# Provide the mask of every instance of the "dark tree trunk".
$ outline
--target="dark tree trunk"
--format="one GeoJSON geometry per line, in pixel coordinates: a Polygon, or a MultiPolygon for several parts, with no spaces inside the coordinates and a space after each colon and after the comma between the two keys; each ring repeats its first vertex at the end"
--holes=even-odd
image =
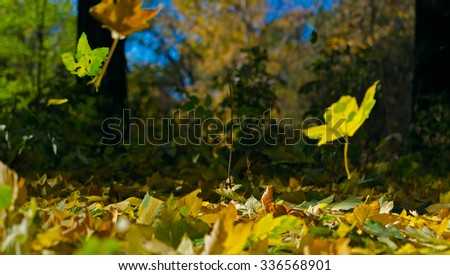
{"type": "Polygon", "coordinates": [[[413,95],[413,107],[414,120],[418,120],[417,111],[428,111],[435,101],[441,99],[450,91],[450,1],[446,0],[416,0],[416,24],[415,47],[415,65],[413,95]]]}
{"type": "MultiPolygon", "coordinates": [[[[103,117],[117,116],[122,114],[122,110],[125,106],[125,101],[127,97],[127,89],[126,72],[127,64],[125,55],[124,40],[120,40],[115,50],[109,65],[105,76],[102,81],[99,91],[98,102],[98,108],[99,114],[103,117]]],[[[96,4],[100,2],[100,0],[78,0],[78,37],[80,37],[82,32],[86,33],[91,48],[104,47],[111,47],[113,41],[109,30],[102,27],[100,23],[89,14],[89,9],[96,4]]]]}
{"type": "Polygon", "coordinates": [[[450,77],[450,0],[416,0],[416,24],[415,47],[415,66],[413,86],[413,128],[411,142],[412,150],[422,152],[423,164],[442,170],[449,168],[450,159],[448,154],[443,152],[448,152],[450,142],[449,135],[450,77]]]}

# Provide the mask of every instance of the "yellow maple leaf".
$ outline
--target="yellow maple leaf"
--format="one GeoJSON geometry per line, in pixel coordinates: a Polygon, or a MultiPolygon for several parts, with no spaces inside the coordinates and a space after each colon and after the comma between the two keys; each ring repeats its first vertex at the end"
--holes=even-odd
{"type": "Polygon", "coordinates": [[[91,15],[111,31],[113,39],[119,38],[123,39],[133,33],[149,27],[149,21],[159,12],[162,7],[160,6],[154,9],[142,9],[142,0],[102,0],[102,2],[92,7],[90,11],[91,15]]]}
{"type": "Polygon", "coordinates": [[[307,136],[313,139],[319,139],[318,146],[320,146],[342,137],[352,137],[354,134],[364,122],[368,118],[371,111],[376,102],[374,98],[377,86],[380,81],[376,81],[366,92],[360,107],[354,97],[346,95],[341,97],[338,101],[334,103],[328,108],[324,115],[324,119],[326,124],[318,126],[309,127],[303,131],[307,136]]]}
{"type": "MultiPolygon", "coordinates": [[[[318,139],[319,141],[317,145],[320,146],[337,139],[350,137],[354,135],[355,133],[368,117],[376,101],[374,98],[379,81],[376,81],[372,86],[368,88],[360,107],[358,105],[356,99],[354,97],[346,95],[341,97],[338,101],[332,104],[326,111],[324,115],[325,125],[313,126],[303,130],[303,133],[312,139],[318,139]]],[[[345,142],[344,153],[344,157],[345,167],[348,179],[351,179],[351,174],[349,169],[347,153],[348,149],[348,142],[345,142]]]]}

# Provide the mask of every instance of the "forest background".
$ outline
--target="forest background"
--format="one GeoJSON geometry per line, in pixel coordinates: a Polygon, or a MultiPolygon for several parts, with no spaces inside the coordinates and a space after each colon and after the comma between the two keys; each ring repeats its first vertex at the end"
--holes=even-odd
{"type": "MultiPolygon", "coordinates": [[[[144,1],[143,7],[154,8],[161,2],[164,6],[152,20],[149,28],[131,35],[119,43],[99,91],[68,72],[60,58],[64,52],[74,52],[81,33],[85,31],[91,48],[111,46],[110,32],[88,14],[94,1],[43,0],[4,0],[0,5],[0,84],[0,160],[25,179],[28,197],[37,197],[48,202],[59,198],[73,198],[74,191],[83,196],[101,196],[104,206],[131,198],[144,198],[150,194],[164,201],[202,190],[199,195],[204,202],[217,203],[255,198],[260,201],[267,187],[274,188],[275,197],[294,206],[323,200],[334,194],[337,200],[355,196],[362,201],[382,195],[395,203],[392,210],[400,215],[403,209],[424,214],[426,208],[435,203],[448,204],[449,178],[449,99],[448,92],[450,23],[444,11],[450,8],[444,1],[381,0],[266,1],[258,0],[226,1],[144,1]],[[382,81],[375,96],[376,103],[368,119],[350,141],[348,155],[352,177],[348,178],[344,170],[345,154],[339,141],[316,147],[316,140],[306,139],[293,145],[278,142],[287,134],[276,136],[277,146],[262,141],[251,145],[245,143],[182,145],[174,139],[163,145],[142,144],[144,132],[139,119],[153,118],[155,122],[148,131],[160,137],[167,133],[161,119],[178,114],[189,121],[189,111],[194,110],[199,119],[262,118],[269,109],[273,119],[289,118],[294,122],[293,129],[303,129],[308,117],[321,119],[327,107],[344,95],[351,95],[361,102],[367,89],[377,80],[382,81]],[[101,141],[106,135],[101,123],[110,117],[123,118],[124,126],[120,141],[114,146],[105,146],[101,141]],[[52,99],[68,99],[64,104],[50,104],[52,99]],[[230,98],[230,80],[234,94],[230,98]],[[124,108],[130,111],[124,118],[124,108]]],[[[384,244],[377,253],[391,253],[400,248],[384,244]]],[[[63,251],[72,251],[81,247],[61,248],[59,239],[54,245],[63,251]]],[[[49,230],[40,228],[30,235],[31,239],[49,230]]],[[[28,247],[27,252],[43,250],[41,246],[28,247]]],[[[238,131],[231,131],[236,141],[243,135],[238,131]]],[[[177,248],[181,238],[167,243],[177,248]]]]}

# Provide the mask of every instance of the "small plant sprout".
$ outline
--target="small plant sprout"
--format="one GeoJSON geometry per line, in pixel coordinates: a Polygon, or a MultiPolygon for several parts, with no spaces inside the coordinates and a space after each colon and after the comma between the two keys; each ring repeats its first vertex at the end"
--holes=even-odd
{"type": "Polygon", "coordinates": [[[351,176],[349,168],[347,152],[348,152],[348,138],[354,135],[355,133],[369,116],[370,113],[375,104],[376,100],[374,98],[379,81],[376,81],[366,92],[363,101],[359,107],[356,100],[354,97],[347,95],[343,96],[336,102],[331,105],[326,111],[324,115],[325,125],[313,126],[303,130],[303,133],[312,139],[318,139],[319,141],[317,145],[320,146],[337,139],[344,138],[345,142],[344,153],[344,161],[347,178],[351,180],[351,176]]]}

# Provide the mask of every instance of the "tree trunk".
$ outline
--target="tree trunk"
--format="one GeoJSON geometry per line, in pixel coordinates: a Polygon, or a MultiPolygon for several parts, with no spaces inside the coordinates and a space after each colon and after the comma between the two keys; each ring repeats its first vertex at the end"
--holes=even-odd
{"type": "Polygon", "coordinates": [[[430,107],[436,99],[441,99],[442,96],[450,91],[450,1],[446,0],[416,0],[416,24],[415,47],[415,65],[413,95],[413,108],[414,119],[417,120],[417,111],[429,111],[430,107]]]}
{"type": "MultiPolygon", "coordinates": [[[[126,72],[127,64],[125,55],[124,40],[120,40],[111,59],[105,76],[102,81],[99,91],[98,101],[98,110],[100,115],[105,118],[107,117],[121,115],[122,111],[125,106],[125,101],[127,97],[127,89],[126,72]]],[[[82,32],[86,33],[91,48],[104,47],[111,47],[113,41],[109,30],[102,27],[100,23],[89,14],[89,9],[96,4],[100,2],[100,0],[78,0],[78,37],[80,37],[82,32]]]]}
{"type": "Polygon", "coordinates": [[[422,152],[424,164],[442,170],[448,169],[450,160],[448,154],[442,154],[448,149],[450,142],[449,134],[450,76],[450,0],[416,0],[416,23],[415,46],[415,66],[413,86],[413,128],[411,142],[412,150],[422,152]]]}

